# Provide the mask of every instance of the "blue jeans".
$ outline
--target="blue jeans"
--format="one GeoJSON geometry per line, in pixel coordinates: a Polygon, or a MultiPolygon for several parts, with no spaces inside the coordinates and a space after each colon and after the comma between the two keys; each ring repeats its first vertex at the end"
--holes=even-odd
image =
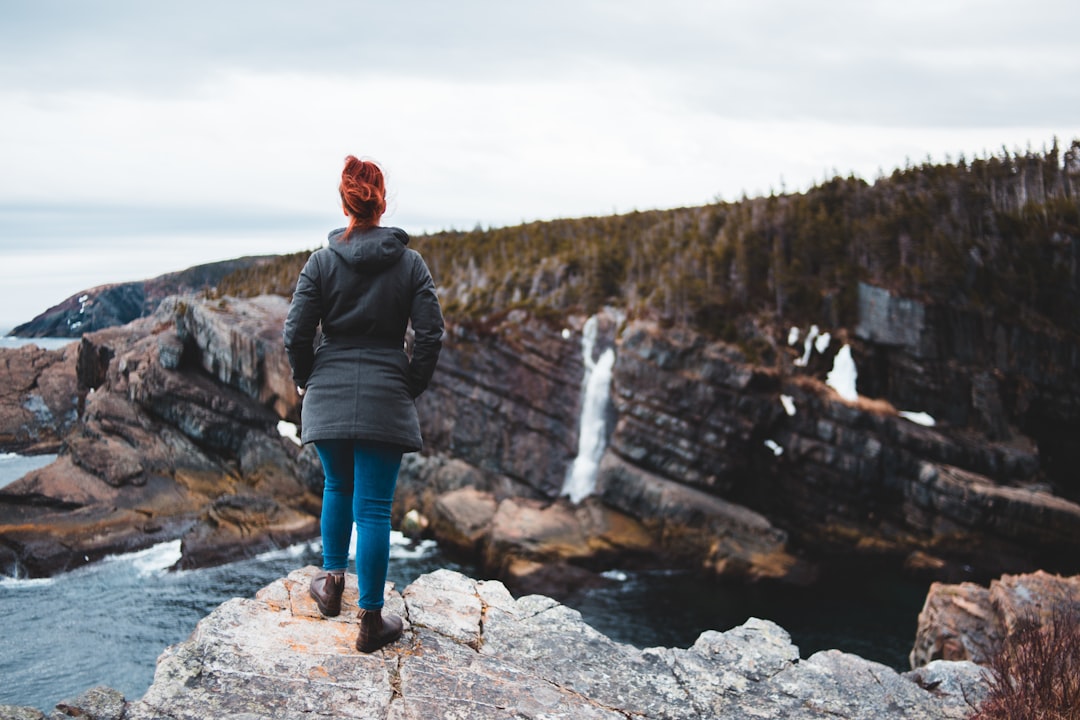
{"type": "Polygon", "coordinates": [[[359,607],[366,610],[382,609],[388,564],[391,508],[403,451],[395,446],[371,442],[347,440],[321,440],[314,443],[323,467],[325,478],[321,519],[324,571],[346,570],[352,527],[355,522],[357,533],[356,564],[359,589],[359,607]]]}

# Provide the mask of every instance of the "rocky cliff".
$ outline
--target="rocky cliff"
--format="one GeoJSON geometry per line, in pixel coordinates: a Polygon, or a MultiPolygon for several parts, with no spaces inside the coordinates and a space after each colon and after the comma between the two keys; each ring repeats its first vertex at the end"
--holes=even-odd
{"type": "MultiPolygon", "coordinates": [[[[1076,571],[1080,554],[1080,510],[1043,456],[1043,447],[1059,447],[1056,432],[1076,421],[1076,347],[1070,338],[991,325],[1002,344],[995,353],[944,351],[951,324],[926,320],[944,313],[864,287],[862,319],[856,331],[789,344],[782,330],[761,322],[743,333],[756,338],[750,349],[644,319],[620,324],[608,316],[609,337],[616,350],[607,449],[599,465],[595,493],[605,511],[638,524],[652,539],[654,555],[719,574],[804,580],[812,573],[813,561],[836,556],[900,562],[935,579],[989,578],[1003,572],[1076,571]],[[840,348],[853,348],[860,397],[843,398],[825,382],[840,348]],[[931,427],[900,411],[939,413],[931,427]],[[1010,359],[998,372],[987,369],[999,353],[1010,359]],[[1025,388],[1026,399],[1018,404],[1006,388],[1025,388]],[[1043,347],[1042,375],[1034,371],[1038,349],[1043,347]]],[[[409,505],[421,508],[454,543],[488,559],[504,531],[493,521],[521,523],[519,511],[498,512],[508,498],[522,497],[552,508],[572,459],[582,371],[578,338],[581,321],[560,323],[517,312],[480,327],[452,331],[432,390],[420,400],[429,453],[406,466],[404,485],[417,480],[409,505]],[[484,492],[470,500],[460,491],[451,502],[436,497],[467,484],[484,492]]],[[[525,550],[523,560],[568,559],[553,543],[525,550]]]]}
{"type": "Polygon", "coordinates": [[[58,438],[59,459],[0,490],[0,566],[5,574],[38,576],[52,574],[108,555],[182,537],[184,566],[220,562],[317,535],[321,480],[316,460],[280,434],[278,412],[297,400],[280,351],[280,328],[288,303],[269,297],[237,304],[169,301],[153,316],[83,336],[81,344],[47,354],[30,347],[2,353],[13,375],[31,377],[0,403],[0,417],[19,417],[19,409],[48,404],[41,394],[48,388],[61,388],[46,395],[56,407],[48,415],[64,421],[19,428],[29,438],[58,438]]]}
{"type": "MultiPolygon", "coordinates": [[[[153,684],[139,701],[130,702],[102,687],[60,705],[62,715],[108,720],[241,718],[528,718],[693,719],[707,717],[897,719],[967,718],[986,692],[986,674],[971,662],[938,662],[904,675],[854,655],[825,650],[803,660],[785,631],[770,621],[754,619],[725,632],[707,631],[690,647],[638,649],[611,641],[584,623],[578,613],[540,594],[515,599],[498,581],[477,581],[445,569],[421,577],[399,593],[388,587],[386,608],[406,618],[404,638],[372,655],[359,655],[353,647],[358,623],[351,612],[323,620],[306,590],[315,568],[308,567],[265,587],[252,598],[229,600],[200,622],[190,639],[166,650],[159,660],[153,684]]],[[[349,579],[345,605],[355,604],[355,579],[349,579]]],[[[0,718],[17,716],[14,709],[0,710],[0,718]]]]}
{"type": "MultiPolygon", "coordinates": [[[[1000,438],[974,424],[942,420],[928,428],[897,411],[927,408],[883,397],[843,398],[823,381],[842,344],[854,348],[860,390],[882,386],[883,378],[946,377],[951,387],[980,367],[927,351],[936,326],[918,319],[934,313],[867,288],[865,316],[853,337],[842,329],[827,342],[790,343],[765,322],[747,328],[752,345],[735,345],[644,319],[624,321],[618,312],[601,314],[597,349],[614,348],[611,400],[593,497],[577,505],[559,496],[578,444],[584,317],[535,316],[520,310],[472,323],[451,323],[439,369],[419,407],[427,448],[406,460],[399,485],[398,521],[413,510],[435,535],[517,589],[551,589],[615,564],[674,564],[724,576],[809,582],[816,564],[841,557],[901,562],[936,579],[990,578],[1005,572],[1076,571],[1080,507],[1048,481],[1039,441],[1024,434],[1010,395],[981,382],[967,383],[966,413],[1009,431],[1000,438]]],[[[279,341],[286,300],[264,296],[245,300],[169,299],[154,316],[84,336],[80,345],[49,353],[32,348],[3,352],[13,390],[0,399],[0,415],[12,429],[6,447],[59,446],[60,458],[0,492],[0,539],[5,567],[42,575],[116,551],[183,536],[185,563],[224,561],[231,545],[244,552],[316,533],[321,476],[314,454],[279,436],[278,422],[298,420],[299,405],[279,341]]],[[[1059,338],[1040,366],[1046,373],[1023,380],[1033,358],[1007,343],[999,350],[1012,358],[997,387],[1026,387],[1028,415],[1052,412],[1067,425],[1075,402],[1067,338],[1059,338]]]]}
{"type": "Polygon", "coordinates": [[[55,350],[44,350],[35,345],[27,345],[17,349],[0,349],[0,449],[35,454],[54,452],[59,448],[62,437],[77,423],[77,384],[75,367],[78,356],[78,344],[74,344],[55,350]]]}

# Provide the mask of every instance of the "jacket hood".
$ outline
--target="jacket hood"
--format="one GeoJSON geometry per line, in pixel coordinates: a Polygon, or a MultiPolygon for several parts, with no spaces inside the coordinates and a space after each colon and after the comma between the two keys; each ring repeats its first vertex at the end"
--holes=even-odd
{"type": "Polygon", "coordinates": [[[376,227],[368,230],[353,232],[347,239],[341,240],[346,229],[340,228],[329,233],[329,248],[357,270],[368,272],[380,271],[395,264],[405,252],[409,237],[404,230],[394,227],[376,227]]]}

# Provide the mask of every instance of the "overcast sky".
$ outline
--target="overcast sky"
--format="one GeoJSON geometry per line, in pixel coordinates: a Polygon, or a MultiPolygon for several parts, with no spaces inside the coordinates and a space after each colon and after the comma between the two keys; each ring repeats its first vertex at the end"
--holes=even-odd
{"type": "Polygon", "coordinates": [[[1080,5],[1073,0],[982,1],[936,0],[769,1],[609,0],[321,1],[201,2],[0,0],[0,329],[9,328],[85,287],[151,276],[221,258],[309,249],[324,243],[326,231],[343,223],[335,192],[342,161],[349,152],[381,162],[391,186],[390,210],[384,220],[414,233],[690,205],[777,191],[799,191],[836,173],[873,177],[910,162],[1030,148],[1080,138],[1080,5]]]}

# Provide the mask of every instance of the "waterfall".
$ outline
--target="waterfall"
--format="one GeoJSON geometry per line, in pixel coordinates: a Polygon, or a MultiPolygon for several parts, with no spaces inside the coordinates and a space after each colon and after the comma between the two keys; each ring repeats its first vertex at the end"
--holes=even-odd
{"type": "Polygon", "coordinates": [[[606,445],[606,417],[610,396],[610,385],[615,356],[614,348],[607,348],[597,360],[593,360],[598,330],[598,318],[594,315],[585,323],[582,336],[582,348],[584,364],[583,390],[579,426],[578,453],[566,476],[561,495],[568,496],[574,504],[594,492],[598,466],[606,445]]]}

